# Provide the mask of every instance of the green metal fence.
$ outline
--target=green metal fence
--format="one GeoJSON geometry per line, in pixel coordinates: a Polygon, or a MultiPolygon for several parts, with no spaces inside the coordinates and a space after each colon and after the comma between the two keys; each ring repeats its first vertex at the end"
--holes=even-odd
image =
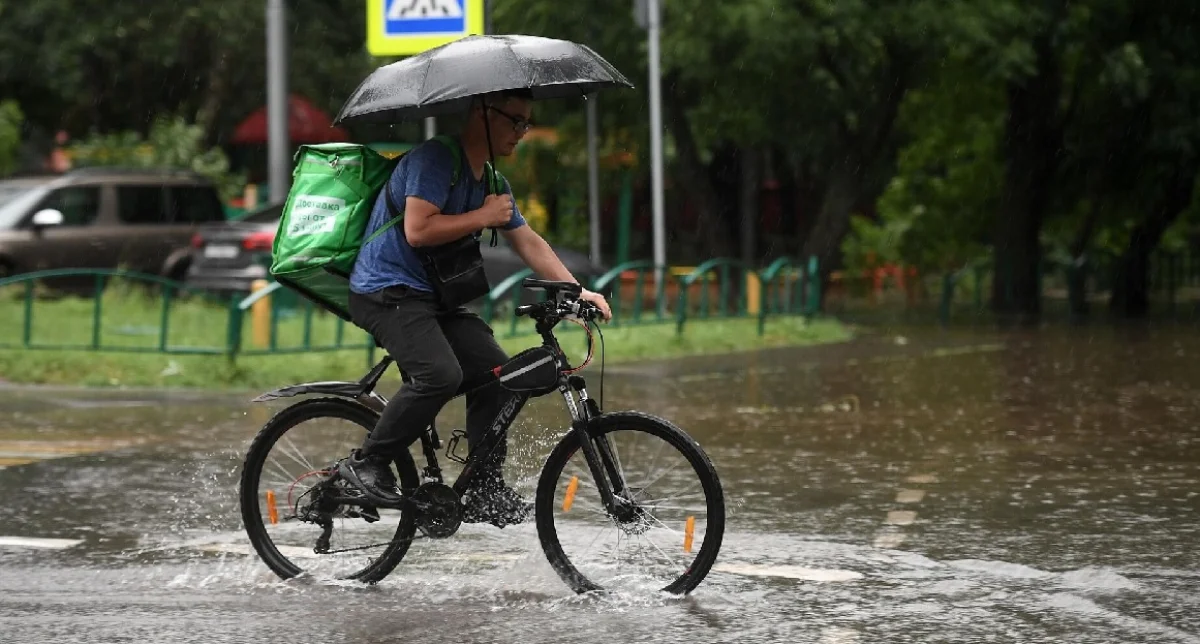
{"type": "MultiPolygon", "coordinates": [[[[1111,291],[1117,271],[1117,257],[1101,256],[1082,266],[1066,260],[1045,258],[1038,265],[1038,290],[1040,299],[1045,303],[1060,302],[1065,306],[1073,299],[1081,301],[1105,297],[1111,291]]],[[[990,259],[981,259],[941,276],[940,292],[937,313],[939,323],[948,324],[958,313],[988,315],[995,274],[995,269],[990,259]]],[[[1195,301],[1200,295],[1200,255],[1190,252],[1160,251],[1151,255],[1148,270],[1148,294],[1153,301],[1164,306],[1169,311],[1174,311],[1179,299],[1185,297],[1195,301]]],[[[1001,293],[1000,297],[1012,297],[1011,293],[1001,293]]]]}
{"type": "MultiPolygon", "coordinates": [[[[0,279],[0,349],[77,350],[182,354],[241,356],[365,349],[370,357],[376,351],[373,339],[360,328],[273,283],[251,294],[213,295],[156,275],[109,269],[60,269],[22,274],[0,279]],[[48,284],[69,280],[74,285],[66,291],[48,284]]],[[[626,261],[594,280],[588,287],[606,294],[614,313],[613,326],[674,322],[677,333],[685,333],[688,320],[757,317],[759,334],[763,333],[769,316],[816,315],[820,300],[815,257],[805,267],[784,256],[759,271],[734,259],[716,258],[696,266],[658,269],[649,261],[626,261]]],[[[513,314],[517,304],[540,296],[519,286],[532,272],[526,268],[498,283],[477,307],[482,317],[501,333],[511,336],[534,333],[533,325],[513,314]]]]}

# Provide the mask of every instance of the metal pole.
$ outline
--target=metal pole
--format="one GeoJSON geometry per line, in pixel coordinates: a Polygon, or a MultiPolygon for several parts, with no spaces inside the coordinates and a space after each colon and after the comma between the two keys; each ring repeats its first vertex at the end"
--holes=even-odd
{"type": "Polygon", "coordinates": [[[284,0],[267,0],[266,9],[267,35],[268,169],[269,201],[274,204],[284,202],[290,186],[289,158],[288,67],[286,21],[286,8],[284,0]]]}
{"type": "Polygon", "coordinates": [[[431,139],[437,135],[436,118],[431,116],[425,118],[425,139],[431,139]]]}
{"type": "Polygon", "coordinates": [[[651,138],[651,146],[653,241],[654,262],[656,267],[656,286],[661,289],[664,285],[663,280],[666,267],[663,178],[662,123],[659,60],[659,37],[660,21],[659,0],[648,0],[649,46],[649,67],[651,138]]]}
{"type": "Polygon", "coordinates": [[[590,258],[593,263],[599,265],[601,261],[601,238],[599,189],[597,115],[596,98],[594,94],[586,99],[588,175],[590,258]]]}

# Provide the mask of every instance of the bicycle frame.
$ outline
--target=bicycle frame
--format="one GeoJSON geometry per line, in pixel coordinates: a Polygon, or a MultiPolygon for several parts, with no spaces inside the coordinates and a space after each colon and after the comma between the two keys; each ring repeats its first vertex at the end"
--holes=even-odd
{"type": "MultiPolygon", "coordinates": [[[[593,438],[589,432],[589,423],[603,413],[595,399],[589,397],[583,377],[569,373],[572,369],[553,332],[558,321],[549,322],[538,320],[537,330],[545,345],[559,357],[560,365],[557,390],[562,395],[571,417],[571,427],[562,440],[569,440],[576,434],[592,477],[599,490],[604,507],[610,514],[617,515],[624,507],[626,483],[618,460],[607,437],[593,438]]],[[[331,395],[349,399],[381,413],[389,400],[374,390],[380,379],[393,360],[392,356],[386,356],[357,381],[317,381],[293,385],[268,392],[254,398],[253,403],[307,394],[331,395]]],[[[515,404],[506,405],[500,414],[512,417],[492,425],[485,434],[483,444],[472,449],[465,459],[453,453],[461,434],[456,433],[446,446],[446,458],[463,463],[464,467],[452,486],[460,496],[464,493],[471,474],[477,465],[491,453],[503,438],[503,428],[518,415],[527,397],[514,396],[515,404]]],[[[422,471],[422,482],[444,482],[436,451],[444,446],[435,425],[431,424],[420,436],[421,447],[426,463],[422,471]]],[[[338,497],[329,501],[350,505],[367,505],[360,497],[338,497]]],[[[412,506],[415,502],[406,499],[406,505],[412,506]]],[[[455,399],[468,393],[460,392],[455,399]]]]}
{"type": "MultiPolygon", "coordinates": [[[[624,477],[607,437],[593,440],[588,431],[591,420],[600,416],[602,412],[596,400],[589,396],[584,378],[569,372],[573,371],[552,330],[557,323],[538,320],[536,329],[546,347],[552,350],[559,359],[558,391],[562,397],[571,417],[571,428],[562,440],[570,440],[573,433],[578,436],[591,474],[598,487],[605,509],[615,515],[620,509],[616,498],[626,490],[624,477]]],[[[507,426],[507,422],[494,423],[485,435],[483,445],[471,451],[464,463],[464,468],[452,486],[460,495],[464,492],[475,465],[487,458],[502,438],[502,428],[507,426]]],[[[439,445],[435,427],[431,426],[421,437],[423,452],[427,462],[426,475],[435,474],[440,483],[440,471],[435,450],[439,445]]],[[[520,402],[511,413],[515,417],[526,398],[519,398],[520,402]]],[[[447,451],[449,456],[453,443],[447,451]]],[[[501,413],[508,412],[507,406],[501,413]]]]}

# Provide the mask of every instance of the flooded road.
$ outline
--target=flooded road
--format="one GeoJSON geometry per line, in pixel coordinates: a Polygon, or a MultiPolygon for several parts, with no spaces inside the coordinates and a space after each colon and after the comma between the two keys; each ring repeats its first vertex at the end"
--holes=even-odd
{"type": "MultiPolygon", "coordinates": [[[[607,369],[604,387],[606,409],[637,408],[670,418],[694,435],[709,453],[725,485],[729,517],[718,565],[694,594],[682,600],[632,592],[603,598],[574,596],[548,567],[532,524],[499,529],[468,524],[452,539],[421,544],[378,586],[278,580],[257,558],[248,555],[235,498],[241,459],[258,426],[289,401],[250,405],[251,393],[223,394],[0,389],[0,598],[0,641],[5,642],[741,642],[873,643],[878,642],[1200,642],[1200,334],[1188,326],[1160,330],[1104,329],[985,331],[890,330],[845,345],[607,369]]],[[[561,400],[549,395],[531,403],[513,430],[509,477],[531,497],[539,468],[566,422],[561,400]]],[[[461,402],[440,417],[442,430],[462,426],[461,402]]],[[[598,368],[587,371],[591,393],[599,393],[598,368]]]]}

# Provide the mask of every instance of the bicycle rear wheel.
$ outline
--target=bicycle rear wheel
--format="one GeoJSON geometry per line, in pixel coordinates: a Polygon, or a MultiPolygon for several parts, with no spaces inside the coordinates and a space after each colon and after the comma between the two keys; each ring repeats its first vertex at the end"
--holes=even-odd
{"type": "MultiPolygon", "coordinates": [[[[284,409],[267,422],[251,444],[243,468],[239,494],[243,523],[254,549],[271,570],[285,580],[303,574],[321,578],[348,579],[372,583],[385,578],[406,554],[416,529],[414,513],[383,509],[376,510],[380,519],[370,522],[358,506],[322,502],[321,494],[347,494],[346,483],[335,475],[337,462],[359,445],[379,416],[360,404],[337,398],[308,399],[284,409]],[[328,528],[326,552],[316,552],[317,543],[328,528]]],[[[415,465],[410,457],[396,460],[399,485],[406,490],[414,489],[420,484],[415,465]]]]}
{"type": "Polygon", "coordinates": [[[578,433],[569,434],[550,454],[540,476],[536,499],[536,523],[543,550],[560,577],[577,593],[601,590],[661,590],[675,594],[688,594],[703,580],[716,560],[724,532],[725,510],[722,487],[713,466],[698,444],[680,429],[665,420],[633,411],[604,415],[591,421],[587,432],[597,449],[612,455],[605,469],[620,475],[605,474],[606,485],[612,486],[614,478],[623,480],[626,487],[619,495],[623,508],[616,513],[606,512],[596,483],[586,461],[578,433]]]}

